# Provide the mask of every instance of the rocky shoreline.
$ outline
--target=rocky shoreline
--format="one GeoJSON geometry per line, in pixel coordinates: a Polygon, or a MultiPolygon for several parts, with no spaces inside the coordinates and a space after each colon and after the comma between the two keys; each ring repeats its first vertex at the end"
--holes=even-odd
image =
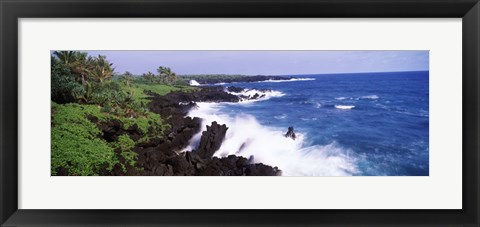
{"type": "MultiPolygon", "coordinates": [[[[231,83],[242,83],[257,82],[273,80],[288,80],[293,78],[294,77],[286,76],[270,76],[259,75],[255,76],[244,76],[231,78],[227,77],[219,78],[198,78],[196,77],[190,78],[201,84],[210,84],[231,83]]],[[[189,79],[189,76],[184,78],[189,79]]]]}
{"type": "MultiPolygon", "coordinates": [[[[148,105],[150,111],[161,115],[171,127],[168,131],[164,133],[164,137],[152,139],[146,142],[138,143],[132,150],[138,154],[137,167],[127,167],[127,172],[122,171],[120,164],[114,167],[113,175],[137,175],[160,176],[278,176],[282,173],[278,168],[258,163],[253,163],[251,158],[233,155],[220,158],[212,156],[220,147],[228,129],[225,124],[221,125],[216,122],[209,122],[206,129],[201,128],[201,119],[197,117],[190,117],[186,116],[189,110],[196,106],[195,102],[237,102],[247,99],[257,99],[263,97],[257,94],[251,97],[239,96],[231,94],[223,87],[205,87],[193,92],[172,92],[164,96],[153,93],[149,93],[151,100],[148,105]],[[187,147],[191,138],[202,130],[199,146],[193,150],[180,153],[181,149],[187,147]]],[[[114,141],[119,135],[126,134],[135,141],[140,137],[138,129],[134,124],[126,130],[122,130],[121,122],[113,120],[99,126],[104,135],[104,139],[108,141],[114,141]]],[[[236,92],[242,89],[233,87],[236,92]]]]}

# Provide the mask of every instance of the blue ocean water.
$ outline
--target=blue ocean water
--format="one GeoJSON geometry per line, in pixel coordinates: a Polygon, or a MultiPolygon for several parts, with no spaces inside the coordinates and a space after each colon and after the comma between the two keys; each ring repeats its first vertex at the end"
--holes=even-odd
{"type": "MultiPolygon", "coordinates": [[[[280,92],[282,96],[272,97],[266,100],[240,105],[220,105],[215,110],[217,114],[222,114],[234,118],[240,115],[253,117],[260,126],[285,133],[289,126],[293,126],[296,133],[302,136],[301,148],[287,152],[285,159],[297,152],[305,152],[299,159],[292,158],[293,165],[324,165],[329,168],[340,168],[344,174],[331,173],[322,168],[317,172],[311,168],[291,175],[338,175],[392,176],[396,175],[419,176],[429,176],[429,71],[421,72],[402,72],[314,75],[294,75],[294,77],[312,79],[283,82],[264,82],[227,84],[223,86],[235,86],[253,89],[269,89],[280,92]],[[312,163],[308,158],[317,158],[312,163]]],[[[235,130],[233,122],[229,130],[235,130]]],[[[258,126],[250,129],[259,131],[258,126]]],[[[283,164],[287,170],[292,168],[283,164]]]]}

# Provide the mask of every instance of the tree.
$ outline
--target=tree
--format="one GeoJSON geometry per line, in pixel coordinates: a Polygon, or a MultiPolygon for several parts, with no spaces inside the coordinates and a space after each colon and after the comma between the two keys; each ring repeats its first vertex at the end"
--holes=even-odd
{"type": "Polygon", "coordinates": [[[83,85],[87,84],[89,74],[91,73],[92,65],[93,58],[87,57],[87,53],[83,52],[75,51],[55,51],[54,54],[58,59],[70,68],[72,74],[77,75],[75,79],[83,85]]]}
{"type": "Polygon", "coordinates": [[[92,70],[91,68],[90,74],[91,78],[93,81],[102,83],[103,82],[111,79],[114,73],[114,68],[112,68],[112,65],[114,65],[106,60],[106,56],[100,55],[96,58],[93,58],[91,64],[92,70]]]}
{"type": "Polygon", "coordinates": [[[62,62],[66,65],[69,66],[69,63],[74,62],[76,60],[76,56],[77,52],[73,51],[54,51],[54,55],[62,62]]]}
{"type": "Polygon", "coordinates": [[[88,56],[87,52],[71,51],[55,51],[53,54],[62,62],[70,68],[72,74],[76,75],[75,79],[79,82],[85,87],[90,81],[99,82],[103,82],[112,78],[114,71],[113,65],[106,58],[106,56],[98,55],[98,57],[94,57],[88,56]]]}
{"type": "Polygon", "coordinates": [[[153,83],[155,80],[155,75],[153,73],[149,72],[142,74],[142,78],[147,81],[151,83],[153,83]]]}
{"type": "Polygon", "coordinates": [[[177,79],[177,77],[175,73],[171,71],[171,69],[167,67],[160,66],[157,70],[157,71],[159,74],[160,81],[163,83],[170,84],[174,83],[177,79]]]}
{"type": "Polygon", "coordinates": [[[132,81],[134,77],[133,78],[133,74],[132,74],[128,71],[125,72],[125,73],[120,76],[120,80],[124,82],[123,83],[127,86],[130,87],[131,81],[132,81]]]}
{"type": "Polygon", "coordinates": [[[74,102],[82,98],[85,92],[85,90],[83,86],[74,79],[76,78],[72,74],[69,67],[57,58],[53,57],[51,59],[51,100],[57,103],[65,103],[74,102]]]}

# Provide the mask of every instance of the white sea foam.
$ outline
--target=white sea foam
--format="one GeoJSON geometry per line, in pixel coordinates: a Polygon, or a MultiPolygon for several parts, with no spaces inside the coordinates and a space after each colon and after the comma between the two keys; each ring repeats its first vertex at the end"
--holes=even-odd
{"type": "Polygon", "coordinates": [[[316,109],[321,108],[322,104],[318,102],[315,103],[315,108],[318,108],[316,109]]]}
{"type": "Polygon", "coordinates": [[[283,119],[287,118],[287,115],[285,114],[280,115],[274,116],[275,119],[283,119]]]}
{"type": "MultiPolygon", "coordinates": [[[[339,176],[350,175],[358,172],[353,158],[348,155],[349,151],[343,148],[334,142],[323,146],[319,145],[307,146],[306,141],[307,135],[296,129],[297,139],[285,138],[286,129],[274,128],[261,125],[252,115],[239,114],[234,116],[218,113],[223,104],[211,103],[197,103],[199,107],[191,110],[188,115],[202,118],[202,129],[204,129],[214,121],[216,121],[220,124],[226,124],[228,128],[226,136],[219,150],[215,152],[214,156],[223,157],[234,154],[248,158],[253,157],[254,163],[263,163],[268,165],[275,166],[282,170],[282,175],[287,176],[339,176]]],[[[195,148],[198,144],[202,133],[198,133],[190,142],[189,149],[195,148]]]]}
{"type": "Polygon", "coordinates": [[[348,98],[345,97],[338,97],[334,99],[338,100],[344,100],[348,98]]]}
{"type": "Polygon", "coordinates": [[[189,83],[190,86],[199,86],[202,85],[195,80],[190,80],[189,83]]]}
{"type": "Polygon", "coordinates": [[[355,108],[355,106],[353,105],[335,105],[335,108],[345,110],[347,110],[355,108]]]}
{"type": "Polygon", "coordinates": [[[363,96],[359,98],[362,99],[373,99],[371,100],[379,99],[379,96],[375,95],[366,95],[368,96],[363,96]]]}
{"type": "Polygon", "coordinates": [[[271,90],[265,90],[263,91],[255,89],[243,89],[242,91],[238,92],[231,92],[226,90],[227,93],[235,95],[240,97],[241,98],[241,102],[249,102],[262,101],[267,100],[274,97],[281,97],[285,95],[285,94],[279,91],[271,90]],[[259,97],[260,98],[254,99],[244,98],[240,96],[250,97],[250,98],[256,95],[257,93],[259,97]]]}

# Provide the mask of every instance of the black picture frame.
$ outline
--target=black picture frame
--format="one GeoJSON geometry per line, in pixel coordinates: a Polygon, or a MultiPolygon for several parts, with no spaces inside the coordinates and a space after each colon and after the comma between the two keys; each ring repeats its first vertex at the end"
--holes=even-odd
{"type": "Polygon", "coordinates": [[[108,1],[78,0],[0,0],[1,27],[0,86],[0,145],[1,176],[0,183],[0,225],[5,226],[134,226],[303,226],[480,226],[479,191],[479,105],[480,5],[477,0],[273,0],[145,0],[141,1],[129,0],[108,1]],[[237,17],[346,17],[391,18],[396,17],[419,18],[462,18],[463,34],[463,59],[462,92],[463,140],[462,195],[463,209],[459,210],[28,210],[18,209],[17,203],[18,193],[18,105],[18,18],[69,18],[83,17],[96,18],[149,17],[212,17],[216,18],[237,17]]]}

